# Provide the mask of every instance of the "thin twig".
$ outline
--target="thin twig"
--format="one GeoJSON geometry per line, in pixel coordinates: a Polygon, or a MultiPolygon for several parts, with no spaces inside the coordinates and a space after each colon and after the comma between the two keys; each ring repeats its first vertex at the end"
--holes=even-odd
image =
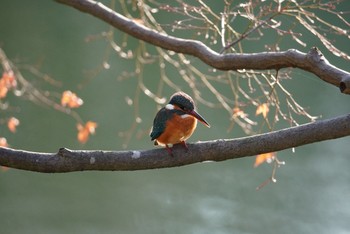
{"type": "Polygon", "coordinates": [[[244,39],[249,35],[257,30],[266,24],[270,21],[275,17],[281,13],[279,12],[275,14],[274,14],[267,19],[259,23],[259,24],[248,31],[244,33],[236,40],[230,43],[224,47],[223,47],[219,53],[221,54],[226,50],[232,47],[244,39]]]}

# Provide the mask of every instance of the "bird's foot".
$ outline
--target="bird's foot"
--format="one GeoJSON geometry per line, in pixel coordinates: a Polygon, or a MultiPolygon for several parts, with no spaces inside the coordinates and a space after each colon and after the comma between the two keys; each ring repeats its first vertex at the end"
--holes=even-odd
{"type": "Polygon", "coordinates": [[[185,141],[182,141],[178,144],[180,144],[186,149],[186,153],[189,149],[185,141]]]}
{"type": "Polygon", "coordinates": [[[170,145],[165,145],[167,151],[169,155],[173,157],[174,156],[172,147],[176,145],[180,145],[184,147],[187,153],[189,149],[185,141],[181,141],[181,142],[174,145],[168,146],[170,145]]]}
{"type": "Polygon", "coordinates": [[[170,156],[173,157],[174,156],[172,151],[172,147],[170,147],[167,145],[165,145],[167,151],[170,156]]]}

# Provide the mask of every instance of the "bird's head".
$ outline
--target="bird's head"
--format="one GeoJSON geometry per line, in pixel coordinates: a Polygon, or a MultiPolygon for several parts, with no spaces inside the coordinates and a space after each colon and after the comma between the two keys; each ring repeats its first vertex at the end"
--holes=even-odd
{"type": "Polygon", "coordinates": [[[177,92],[171,96],[169,103],[166,106],[167,109],[174,109],[174,108],[178,109],[182,111],[186,114],[188,114],[194,117],[208,127],[210,127],[210,125],[196,110],[196,108],[193,99],[187,94],[183,92],[177,92]]]}

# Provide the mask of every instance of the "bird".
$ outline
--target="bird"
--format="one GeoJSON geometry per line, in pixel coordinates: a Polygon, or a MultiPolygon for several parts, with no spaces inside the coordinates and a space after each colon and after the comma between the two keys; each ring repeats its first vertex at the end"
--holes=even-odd
{"type": "Polygon", "coordinates": [[[169,103],[159,110],[156,115],[153,122],[153,126],[150,135],[152,141],[154,141],[154,145],[160,145],[165,146],[167,151],[168,151],[169,155],[173,156],[171,147],[176,144],[182,144],[188,151],[188,148],[185,141],[191,136],[196,128],[198,120],[210,129],[210,124],[196,111],[196,107],[193,100],[189,95],[185,93],[180,91],[173,94],[170,99],[169,103]]]}

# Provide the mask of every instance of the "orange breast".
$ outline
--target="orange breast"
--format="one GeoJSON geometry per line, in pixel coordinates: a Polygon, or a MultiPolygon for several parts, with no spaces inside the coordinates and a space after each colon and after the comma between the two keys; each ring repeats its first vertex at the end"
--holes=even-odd
{"type": "Polygon", "coordinates": [[[163,133],[156,139],[158,143],[165,145],[166,144],[176,144],[187,140],[193,133],[196,127],[197,123],[197,119],[192,116],[188,115],[184,118],[178,115],[174,115],[174,116],[171,120],[167,121],[166,127],[163,133]]]}

